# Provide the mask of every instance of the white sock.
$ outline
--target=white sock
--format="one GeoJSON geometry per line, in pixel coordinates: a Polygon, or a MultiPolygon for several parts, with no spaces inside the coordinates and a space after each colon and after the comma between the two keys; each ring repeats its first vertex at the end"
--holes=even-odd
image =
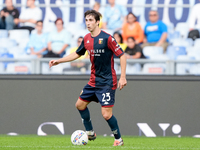
{"type": "Polygon", "coordinates": [[[120,139],[114,139],[121,142],[122,140],[122,138],[118,138],[120,139]]]}
{"type": "Polygon", "coordinates": [[[86,134],[89,135],[94,135],[94,131],[92,130],[88,131],[86,131],[86,134]]]}

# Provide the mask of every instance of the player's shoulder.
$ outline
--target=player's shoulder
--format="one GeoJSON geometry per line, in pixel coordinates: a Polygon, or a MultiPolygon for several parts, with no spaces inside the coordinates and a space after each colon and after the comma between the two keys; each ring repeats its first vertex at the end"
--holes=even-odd
{"type": "Polygon", "coordinates": [[[86,39],[91,38],[91,33],[87,33],[84,37],[83,39],[85,40],[86,39]]]}
{"type": "Polygon", "coordinates": [[[103,38],[104,38],[108,40],[109,38],[113,38],[111,37],[113,36],[105,31],[101,30],[101,32],[100,36],[103,38]]]}
{"type": "Polygon", "coordinates": [[[105,36],[109,36],[107,37],[111,36],[109,33],[103,30],[101,30],[101,34],[105,36]]]}

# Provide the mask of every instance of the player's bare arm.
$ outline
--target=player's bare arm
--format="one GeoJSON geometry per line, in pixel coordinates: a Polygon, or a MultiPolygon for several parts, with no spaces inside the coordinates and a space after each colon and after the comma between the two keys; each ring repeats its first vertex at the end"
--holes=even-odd
{"type": "Polygon", "coordinates": [[[81,56],[79,55],[75,52],[74,52],[65,57],[57,60],[53,60],[49,61],[49,67],[51,68],[53,66],[57,65],[61,63],[69,62],[77,59],[81,56]]]}
{"type": "Polygon", "coordinates": [[[118,83],[118,88],[121,90],[125,85],[126,87],[127,82],[126,77],[126,56],[124,55],[123,54],[120,58],[121,71],[121,75],[118,83]]]}

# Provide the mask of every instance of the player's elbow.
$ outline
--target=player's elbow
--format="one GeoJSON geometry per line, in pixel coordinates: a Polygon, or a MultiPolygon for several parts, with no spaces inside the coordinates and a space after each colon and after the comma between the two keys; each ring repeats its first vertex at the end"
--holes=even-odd
{"type": "Polygon", "coordinates": [[[126,58],[125,54],[124,54],[120,56],[120,60],[126,60],[126,58]]]}

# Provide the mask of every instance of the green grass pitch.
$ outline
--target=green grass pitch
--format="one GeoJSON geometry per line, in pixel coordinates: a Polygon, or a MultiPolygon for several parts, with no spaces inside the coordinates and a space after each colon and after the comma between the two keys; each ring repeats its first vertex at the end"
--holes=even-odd
{"type": "Polygon", "coordinates": [[[127,136],[123,136],[123,138],[125,145],[120,147],[113,147],[112,145],[114,141],[114,137],[109,137],[97,136],[97,139],[94,141],[89,141],[87,145],[83,146],[76,146],[72,145],[70,140],[70,136],[53,136],[55,135],[44,136],[28,135],[12,136],[0,135],[0,150],[78,150],[85,149],[98,150],[105,149],[103,150],[112,149],[134,150],[200,150],[200,139],[196,138],[188,137],[180,137],[182,138],[174,137],[159,137],[153,138],[141,137],[127,136]]]}

